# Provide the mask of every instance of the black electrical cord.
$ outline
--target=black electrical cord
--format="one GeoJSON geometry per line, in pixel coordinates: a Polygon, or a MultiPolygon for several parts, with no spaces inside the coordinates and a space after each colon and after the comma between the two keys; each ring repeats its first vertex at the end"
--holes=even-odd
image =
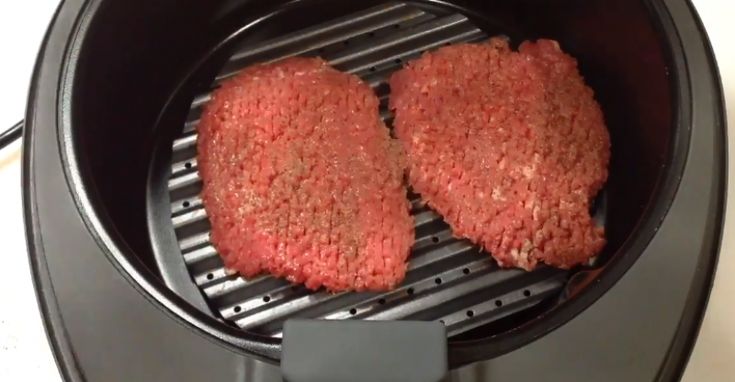
{"type": "Polygon", "coordinates": [[[24,123],[20,121],[7,130],[0,134],[0,149],[4,148],[17,139],[21,137],[24,123]]]}

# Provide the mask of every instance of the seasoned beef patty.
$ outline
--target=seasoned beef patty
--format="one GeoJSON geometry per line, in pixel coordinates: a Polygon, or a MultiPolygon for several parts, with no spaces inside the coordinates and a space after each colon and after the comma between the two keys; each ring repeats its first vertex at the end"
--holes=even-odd
{"type": "Polygon", "coordinates": [[[593,97],[593,91],[585,85],[573,58],[562,52],[555,41],[524,42],[515,53],[505,40],[496,38],[486,43],[450,46],[423,55],[392,76],[390,104],[396,115],[394,123],[396,134],[406,151],[411,185],[450,225],[457,236],[468,238],[488,250],[501,266],[533,269],[540,262],[565,269],[587,261],[601,250],[605,243],[603,228],[596,226],[589,213],[591,201],[607,178],[610,149],[609,137],[600,108],[593,97]]]}
{"type": "Polygon", "coordinates": [[[211,240],[229,269],[235,270],[247,277],[266,272],[315,289],[323,286],[332,291],[389,290],[402,280],[406,271],[406,260],[414,239],[413,224],[405,191],[400,145],[391,138],[378,113],[379,102],[371,89],[358,78],[335,70],[319,58],[292,58],[275,63],[251,66],[216,90],[206,107],[199,125],[198,160],[203,185],[202,198],[212,225],[211,240]]]}

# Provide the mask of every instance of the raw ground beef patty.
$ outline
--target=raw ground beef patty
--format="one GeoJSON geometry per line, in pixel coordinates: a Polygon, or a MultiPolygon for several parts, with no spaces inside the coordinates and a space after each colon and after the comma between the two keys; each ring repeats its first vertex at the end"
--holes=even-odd
{"type": "Polygon", "coordinates": [[[400,145],[391,138],[378,113],[379,102],[370,88],[356,77],[332,69],[320,58],[291,58],[279,62],[249,67],[236,77],[222,84],[206,107],[198,128],[198,162],[203,184],[202,198],[212,226],[211,240],[229,269],[235,270],[247,277],[266,272],[315,289],[323,286],[332,291],[357,290],[386,290],[392,288],[404,278],[410,248],[415,238],[404,183],[400,145]]]}
{"type": "Polygon", "coordinates": [[[488,43],[450,46],[424,55],[391,77],[391,107],[396,113],[395,130],[407,153],[410,183],[426,202],[444,217],[458,237],[465,237],[487,249],[501,266],[533,269],[540,261],[563,269],[585,262],[598,253],[605,244],[603,228],[596,226],[589,214],[591,200],[607,179],[610,150],[609,136],[599,106],[578,72],[575,60],[561,51],[557,42],[549,40],[522,43],[518,52],[512,51],[504,39],[491,39],[488,43]]]}

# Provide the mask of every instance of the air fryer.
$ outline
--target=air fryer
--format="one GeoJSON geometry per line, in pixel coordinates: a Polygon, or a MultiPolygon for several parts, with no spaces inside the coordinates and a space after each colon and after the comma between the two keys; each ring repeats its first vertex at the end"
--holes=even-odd
{"type": "Polygon", "coordinates": [[[294,381],[331,380],[351,374],[350,380],[423,380],[451,368],[450,380],[667,380],[679,377],[691,350],[710,288],[721,233],[725,183],[724,125],[718,76],[706,38],[690,5],[682,0],[579,1],[575,0],[421,1],[154,1],[68,0],[61,5],[42,48],[32,85],[24,139],[24,203],[34,278],[46,325],[62,374],[69,380],[279,380],[282,355],[285,378],[294,381]],[[361,76],[381,98],[381,115],[390,126],[387,77],[409,60],[440,46],[504,36],[513,43],[551,37],[578,60],[580,70],[603,110],[613,146],[609,180],[590,211],[606,231],[607,247],[589,265],[569,270],[542,268],[532,272],[498,268],[490,256],[468,242],[453,237],[448,225],[410,193],[417,237],[406,280],[393,291],[382,293],[333,293],[313,291],[267,276],[247,280],[226,271],[208,237],[209,223],[198,195],[201,185],[196,166],[196,129],[199,113],[217,83],[248,65],[294,55],[321,56],[337,68],[361,76]],[[378,368],[365,361],[381,354],[409,367],[378,368]],[[436,359],[437,368],[421,365],[436,359]]]}

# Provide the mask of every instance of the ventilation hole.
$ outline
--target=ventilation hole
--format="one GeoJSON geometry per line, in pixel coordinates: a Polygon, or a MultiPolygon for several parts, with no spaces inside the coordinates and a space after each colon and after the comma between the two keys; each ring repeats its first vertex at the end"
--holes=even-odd
{"type": "Polygon", "coordinates": [[[269,296],[265,296],[262,298],[263,302],[268,303],[270,301],[270,297],[269,296]]]}
{"type": "Polygon", "coordinates": [[[372,67],[369,69],[371,72],[375,72],[377,70],[376,67],[372,67]]]}
{"type": "Polygon", "coordinates": [[[351,308],[353,309],[350,309],[349,313],[352,315],[354,315],[358,312],[357,311],[355,308],[351,308]]]}
{"type": "Polygon", "coordinates": [[[436,244],[437,243],[439,242],[439,238],[435,236],[432,236],[431,241],[436,244]]]}
{"type": "Polygon", "coordinates": [[[369,31],[368,36],[372,38],[373,36],[374,38],[376,34],[375,33],[375,32],[370,32],[369,31]]]}
{"type": "Polygon", "coordinates": [[[190,162],[186,162],[185,164],[185,168],[187,169],[191,169],[192,168],[192,164],[190,162]]]}
{"type": "Polygon", "coordinates": [[[442,280],[441,278],[437,278],[433,281],[435,281],[435,284],[440,285],[442,284],[442,280]]]}
{"type": "Polygon", "coordinates": [[[383,298],[382,298],[378,300],[378,302],[380,305],[384,305],[386,302],[387,301],[383,298]]]}
{"type": "Polygon", "coordinates": [[[450,42],[447,42],[443,45],[448,46],[449,46],[453,43],[450,42]]]}
{"type": "Polygon", "coordinates": [[[393,61],[397,64],[401,64],[402,63],[402,59],[398,58],[393,61]]]}
{"type": "Polygon", "coordinates": [[[407,293],[409,295],[413,295],[414,293],[414,289],[412,288],[408,288],[407,293]]]}
{"type": "Polygon", "coordinates": [[[470,269],[468,268],[464,268],[463,271],[464,274],[467,275],[470,273],[470,269]]]}
{"type": "Polygon", "coordinates": [[[495,303],[496,307],[501,307],[503,304],[501,300],[495,300],[495,303]]]}
{"type": "Polygon", "coordinates": [[[466,313],[467,317],[473,317],[474,315],[474,311],[470,310],[469,309],[466,313]]]}
{"type": "Polygon", "coordinates": [[[239,306],[235,306],[234,308],[234,312],[237,313],[241,312],[242,308],[239,306]]]}
{"type": "Polygon", "coordinates": [[[184,208],[188,208],[190,205],[191,204],[187,201],[184,201],[182,204],[184,208]]]}
{"type": "Polygon", "coordinates": [[[393,27],[395,29],[400,29],[401,27],[401,25],[399,24],[394,24],[393,27]]]}
{"type": "Polygon", "coordinates": [[[440,323],[444,325],[446,324],[444,320],[439,320],[439,324],[440,323]]]}
{"type": "Polygon", "coordinates": [[[526,297],[530,297],[531,295],[531,294],[530,290],[525,290],[524,289],[523,294],[526,297]]]}
{"type": "Polygon", "coordinates": [[[215,277],[214,276],[212,273],[208,273],[210,274],[207,274],[206,278],[208,279],[206,280],[211,280],[215,277]]]}
{"type": "Polygon", "coordinates": [[[320,55],[325,53],[325,49],[324,48],[320,48],[319,47],[318,52],[320,55]]]}
{"type": "Polygon", "coordinates": [[[346,46],[348,46],[350,44],[349,40],[345,40],[344,42],[343,40],[343,45],[346,46]]]}
{"type": "Polygon", "coordinates": [[[291,290],[292,292],[296,292],[299,291],[299,287],[295,285],[293,286],[291,286],[291,290]]]}

